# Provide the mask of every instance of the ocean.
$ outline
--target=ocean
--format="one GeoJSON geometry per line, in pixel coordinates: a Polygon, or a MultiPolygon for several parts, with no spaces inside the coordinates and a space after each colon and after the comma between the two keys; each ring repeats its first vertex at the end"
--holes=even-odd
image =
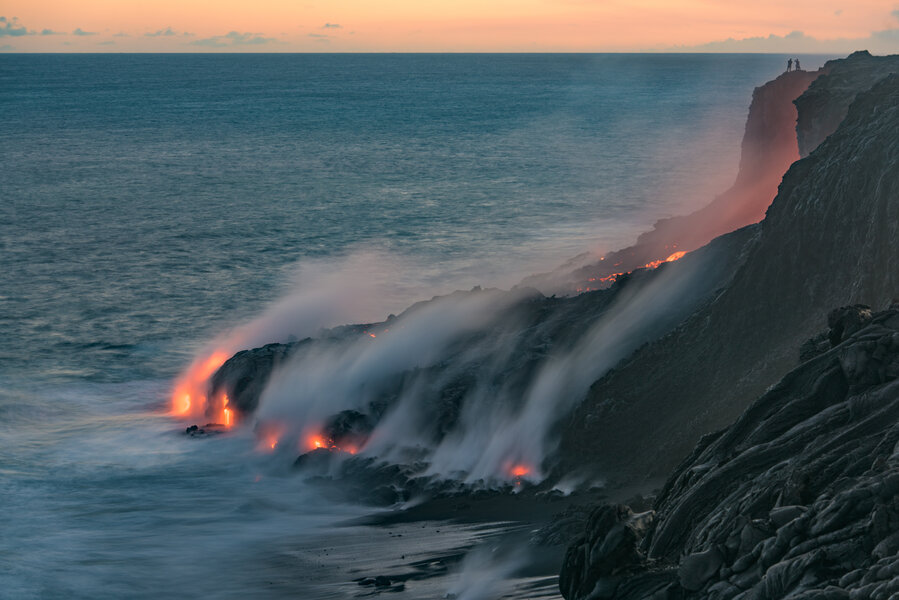
{"type": "MultiPolygon", "coordinates": [[[[181,434],[184,424],[166,415],[173,380],[207,341],[248,321],[284,297],[339,275],[376,281],[377,294],[351,298],[322,315],[318,327],[382,319],[420,299],[477,285],[506,287],[583,252],[601,252],[627,244],[656,220],[702,206],[734,180],[751,90],[784,70],[786,55],[479,55],[2,55],[0,59],[0,336],[0,597],[67,598],[282,595],[308,592],[309,597],[351,597],[339,567],[313,552],[333,523],[365,512],[319,498],[289,473],[290,456],[257,453],[251,436],[235,434],[199,442],[181,434]]],[[[826,57],[805,57],[805,68],[816,69],[826,57]]]]}

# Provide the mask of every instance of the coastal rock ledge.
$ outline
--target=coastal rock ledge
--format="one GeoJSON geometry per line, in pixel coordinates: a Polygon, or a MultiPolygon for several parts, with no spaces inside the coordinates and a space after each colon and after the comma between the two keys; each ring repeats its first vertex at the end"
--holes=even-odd
{"type": "Polygon", "coordinates": [[[845,600],[895,598],[899,592],[899,304],[894,303],[888,310],[873,313],[864,306],[845,307],[830,314],[830,330],[817,337],[817,351],[749,407],[731,427],[704,437],[689,457],[674,471],[655,502],[654,511],[637,515],[624,505],[605,505],[595,508],[581,537],[568,548],[560,578],[560,589],[567,600],[614,598],[620,600],[695,598],[755,600],[845,600]]]}

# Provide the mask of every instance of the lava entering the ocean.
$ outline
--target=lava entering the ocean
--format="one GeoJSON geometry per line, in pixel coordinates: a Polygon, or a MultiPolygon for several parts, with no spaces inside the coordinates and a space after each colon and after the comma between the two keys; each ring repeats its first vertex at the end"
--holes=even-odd
{"type": "MultiPolygon", "coordinates": [[[[178,380],[171,397],[171,413],[177,416],[201,416],[206,410],[207,406],[208,380],[226,361],[229,357],[229,353],[218,350],[200,359],[196,360],[178,380]]],[[[222,409],[228,412],[222,414],[223,421],[226,425],[230,425],[232,411],[225,408],[228,399],[224,396],[222,409]]]]}

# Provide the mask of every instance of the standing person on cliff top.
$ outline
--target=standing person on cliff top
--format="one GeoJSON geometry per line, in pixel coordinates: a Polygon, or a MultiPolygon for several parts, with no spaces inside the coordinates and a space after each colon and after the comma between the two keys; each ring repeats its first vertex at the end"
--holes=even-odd
{"type": "Polygon", "coordinates": [[[789,72],[792,70],[793,60],[791,57],[787,62],[787,72],[789,72]]]}
{"type": "Polygon", "coordinates": [[[797,71],[801,70],[800,63],[799,59],[797,57],[794,62],[795,64],[795,70],[797,71]]]}

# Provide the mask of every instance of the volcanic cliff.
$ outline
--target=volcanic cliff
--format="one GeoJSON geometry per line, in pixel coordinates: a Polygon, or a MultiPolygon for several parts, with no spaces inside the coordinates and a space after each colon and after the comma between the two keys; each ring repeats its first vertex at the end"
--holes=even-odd
{"type": "MultiPolygon", "coordinates": [[[[568,549],[559,589],[568,600],[612,598],[828,599],[893,598],[899,589],[899,385],[899,304],[890,303],[899,286],[899,78],[887,72],[897,64],[894,56],[885,61],[859,53],[830,65],[831,72],[810,87],[813,100],[799,98],[800,116],[823,98],[852,99],[840,125],[788,172],[739,272],[711,305],[595,385],[568,433],[580,444],[588,444],[610,470],[626,457],[625,445],[634,451],[633,462],[617,473],[655,472],[682,448],[672,437],[692,427],[698,434],[729,412],[743,412],[732,426],[705,436],[669,477],[650,512],[636,513],[625,505],[601,505],[591,513],[582,535],[568,549]],[[642,422],[661,443],[648,453],[626,439],[640,430],[634,422],[644,411],[653,411],[651,422],[642,422]],[[658,368],[643,386],[631,370],[652,363],[658,368]],[[828,330],[811,336],[829,305],[846,305],[829,313],[828,330]],[[742,411],[742,398],[755,388],[761,396],[742,411]],[[767,381],[779,371],[787,374],[763,394],[767,381]],[[861,302],[890,308],[876,313],[861,302]]],[[[820,120],[810,114],[802,123],[825,122],[840,111],[829,106],[820,120]]]]}
{"type": "MultiPolygon", "coordinates": [[[[832,307],[860,303],[884,307],[899,290],[899,235],[899,174],[896,82],[884,67],[880,82],[866,92],[866,79],[842,124],[815,151],[789,168],[763,222],[759,224],[731,281],[704,307],[663,338],[639,350],[595,384],[563,429],[560,473],[584,467],[584,455],[590,456],[591,468],[622,482],[666,474],[702,435],[732,422],[751,401],[796,365],[796,346],[820,329],[822,316],[832,307]]],[[[858,54],[849,59],[827,63],[829,74],[812,85],[818,96],[828,81],[844,82],[851,78],[838,76],[871,58],[858,54]]],[[[879,65],[899,69],[897,56],[879,65]]]]}

